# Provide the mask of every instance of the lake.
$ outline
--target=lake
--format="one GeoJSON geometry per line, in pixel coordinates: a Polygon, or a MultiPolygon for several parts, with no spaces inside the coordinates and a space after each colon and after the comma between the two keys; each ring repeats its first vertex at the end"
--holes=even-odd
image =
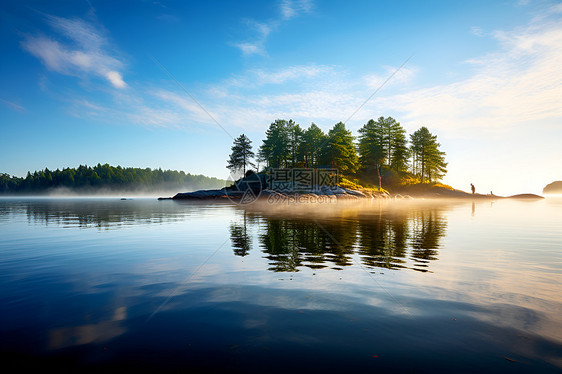
{"type": "Polygon", "coordinates": [[[20,367],[41,369],[50,366],[99,370],[110,368],[165,371],[181,369],[209,372],[427,372],[460,372],[559,373],[562,369],[562,197],[536,201],[400,201],[388,200],[321,204],[249,205],[190,203],[143,198],[124,200],[117,198],[0,198],[0,349],[4,364],[15,363],[20,367]]]}

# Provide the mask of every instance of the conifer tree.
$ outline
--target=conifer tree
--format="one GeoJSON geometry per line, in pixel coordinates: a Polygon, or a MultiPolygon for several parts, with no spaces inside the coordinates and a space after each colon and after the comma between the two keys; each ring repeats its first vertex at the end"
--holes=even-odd
{"type": "Polygon", "coordinates": [[[439,150],[440,145],[437,141],[437,135],[432,135],[426,127],[422,127],[410,135],[412,162],[412,172],[419,177],[422,183],[426,181],[437,181],[443,177],[447,172],[446,168],[447,164],[445,161],[445,152],[439,150]]]}
{"type": "Polygon", "coordinates": [[[251,161],[255,155],[252,149],[251,141],[244,133],[234,140],[234,143],[231,149],[232,151],[229,158],[227,168],[233,171],[243,171],[244,176],[246,173],[247,167],[255,167],[254,163],[251,161]]]}
{"type": "Polygon", "coordinates": [[[351,131],[347,130],[343,122],[339,122],[329,131],[327,141],[323,151],[323,160],[325,164],[330,164],[338,169],[340,172],[348,175],[356,172],[358,167],[358,159],[353,137],[351,131]]]}

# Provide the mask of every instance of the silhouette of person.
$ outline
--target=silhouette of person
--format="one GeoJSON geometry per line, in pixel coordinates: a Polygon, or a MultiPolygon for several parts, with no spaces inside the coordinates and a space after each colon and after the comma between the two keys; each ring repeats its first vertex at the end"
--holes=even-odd
{"type": "Polygon", "coordinates": [[[472,194],[475,194],[475,187],[471,182],[471,188],[472,194]]]}

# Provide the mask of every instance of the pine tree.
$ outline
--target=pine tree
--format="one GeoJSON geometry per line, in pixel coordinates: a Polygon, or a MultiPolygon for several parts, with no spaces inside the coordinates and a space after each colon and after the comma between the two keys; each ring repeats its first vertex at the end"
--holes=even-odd
{"type": "Polygon", "coordinates": [[[379,190],[382,186],[381,173],[381,167],[384,163],[385,157],[383,130],[379,121],[375,121],[371,118],[359,131],[360,135],[358,148],[360,157],[359,159],[361,168],[364,172],[371,173],[376,171],[379,181],[379,190]]]}
{"type": "Polygon", "coordinates": [[[266,137],[264,140],[262,145],[259,150],[258,157],[259,161],[266,162],[269,167],[274,168],[287,167],[287,161],[290,156],[290,148],[289,127],[295,124],[293,121],[280,120],[279,119],[271,123],[266,133],[266,137]]]}
{"type": "Polygon", "coordinates": [[[318,167],[320,162],[321,150],[327,139],[326,135],[316,124],[312,123],[308,129],[304,132],[303,139],[303,151],[304,157],[305,167],[318,167]]]}
{"type": "Polygon", "coordinates": [[[290,165],[292,168],[301,166],[304,162],[304,151],[303,147],[304,139],[303,141],[304,132],[300,126],[292,121],[289,121],[288,125],[288,129],[289,144],[288,144],[290,160],[290,165]]]}
{"type": "Polygon", "coordinates": [[[410,135],[412,160],[412,172],[419,177],[422,183],[427,180],[430,182],[437,181],[443,177],[447,172],[446,168],[447,164],[445,161],[445,152],[439,150],[440,145],[437,141],[437,135],[432,135],[426,127],[422,127],[418,130],[410,135]]]}
{"type": "Polygon", "coordinates": [[[341,172],[348,175],[356,172],[359,165],[355,145],[353,142],[354,138],[349,130],[346,129],[344,122],[339,122],[329,131],[327,141],[323,151],[323,162],[326,164],[330,164],[341,172]]]}
{"type": "Polygon", "coordinates": [[[252,150],[251,140],[244,134],[243,134],[236,138],[232,147],[232,152],[228,161],[227,168],[233,171],[238,171],[242,170],[245,176],[248,165],[249,166],[255,167],[254,163],[251,161],[255,156],[252,150]]]}

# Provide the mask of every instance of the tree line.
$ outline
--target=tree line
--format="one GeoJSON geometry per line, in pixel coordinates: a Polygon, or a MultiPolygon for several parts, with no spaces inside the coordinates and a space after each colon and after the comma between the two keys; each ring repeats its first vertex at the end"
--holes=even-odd
{"type": "Polygon", "coordinates": [[[352,176],[367,180],[373,180],[377,178],[380,186],[382,175],[410,175],[422,182],[437,182],[446,174],[445,152],[441,151],[437,138],[426,127],[422,127],[407,137],[406,130],[392,117],[381,117],[376,120],[371,119],[359,129],[357,138],[348,130],[343,122],[338,122],[326,134],[313,122],[306,130],[293,121],[277,120],[270,124],[256,157],[253,151],[250,139],[244,134],[235,139],[227,166],[230,170],[241,170],[245,173],[248,168],[255,167],[254,158],[262,168],[293,168],[297,167],[312,168],[333,167],[345,176],[352,176]]]}
{"type": "Polygon", "coordinates": [[[95,167],[81,165],[77,168],[68,168],[52,170],[46,169],[32,173],[28,172],[25,178],[11,176],[5,173],[0,173],[0,193],[37,193],[57,188],[67,188],[80,191],[93,191],[104,189],[115,191],[126,191],[139,190],[154,191],[171,188],[191,188],[196,189],[224,187],[225,181],[215,178],[202,175],[194,175],[181,171],[143,168],[126,168],[119,166],[102,165],[98,163],[95,167]]]}

